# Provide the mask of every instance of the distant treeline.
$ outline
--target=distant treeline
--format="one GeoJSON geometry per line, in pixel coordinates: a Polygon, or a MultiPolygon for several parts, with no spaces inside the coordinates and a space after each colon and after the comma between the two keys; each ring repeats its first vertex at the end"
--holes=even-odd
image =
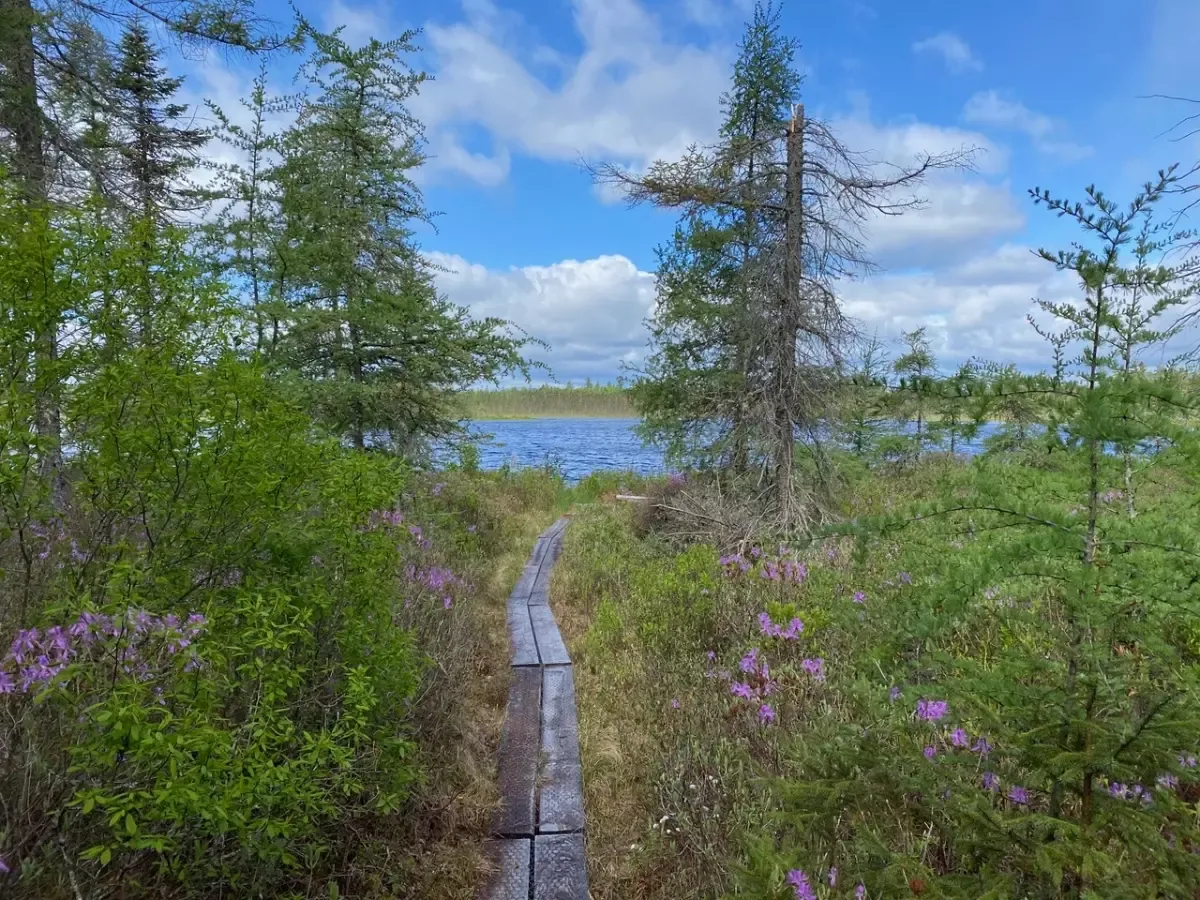
{"type": "Polygon", "coordinates": [[[474,419],[552,418],[559,417],[604,417],[617,418],[638,416],[630,402],[628,389],[618,384],[574,386],[569,384],[468,391],[461,396],[465,418],[474,419]]]}

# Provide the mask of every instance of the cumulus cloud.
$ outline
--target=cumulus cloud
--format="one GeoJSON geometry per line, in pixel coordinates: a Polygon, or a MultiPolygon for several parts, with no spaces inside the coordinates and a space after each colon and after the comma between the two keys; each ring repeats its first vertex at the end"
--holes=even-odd
{"type": "Polygon", "coordinates": [[[914,52],[920,54],[932,54],[940,56],[949,70],[956,73],[982,70],[983,66],[982,61],[977,57],[964,39],[951,32],[941,32],[928,38],[916,42],[911,46],[914,52]]]}
{"type": "Polygon", "coordinates": [[[1025,318],[1036,311],[1035,298],[1066,303],[1079,294],[1071,278],[1036,256],[1027,245],[1005,244],[996,249],[943,269],[892,273],[844,286],[845,310],[869,331],[877,329],[881,337],[895,338],[903,331],[925,326],[943,365],[949,368],[973,356],[1039,367],[1046,361],[1046,346],[1025,318]]]}
{"type": "Polygon", "coordinates": [[[1064,136],[1066,127],[1064,123],[1047,115],[1033,111],[1017,100],[1005,97],[995,90],[979,91],[969,98],[963,109],[963,120],[971,124],[1022,133],[1028,137],[1039,152],[1070,162],[1075,162],[1093,154],[1093,148],[1067,140],[1064,136]]]}
{"type": "MultiPolygon", "coordinates": [[[[1036,367],[1046,364],[1047,348],[1025,319],[1036,311],[1035,298],[1069,303],[1079,295],[1072,278],[1037,257],[1026,245],[1007,243],[945,268],[898,271],[840,285],[845,310],[866,331],[876,331],[885,341],[898,339],[901,331],[926,326],[942,365],[948,368],[975,356],[1036,367]]],[[[436,277],[439,287],[453,301],[470,308],[475,315],[504,317],[552,346],[536,356],[550,366],[558,380],[611,379],[620,373],[622,363],[642,360],[646,347],[645,318],[653,311],[654,277],[619,255],[500,270],[489,269],[452,255],[429,253],[430,261],[447,270],[436,277]]]]}
{"type": "Polygon", "coordinates": [[[413,109],[429,129],[432,165],[472,177],[482,169],[492,179],[508,169],[508,152],[520,152],[540,159],[572,162],[582,158],[602,158],[640,167],[655,159],[677,157],[688,145],[714,134],[719,118],[718,98],[728,82],[728,52],[666,40],[655,17],[634,0],[574,0],[575,24],[584,49],[572,60],[552,48],[526,42],[516,23],[496,27],[500,15],[489,0],[472,0],[461,23],[427,26],[424,39],[436,76],[413,102],[413,109]],[[469,124],[489,132],[498,148],[493,155],[465,155],[455,129],[469,124]],[[538,67],[551,69],[546,78],[539,77],[538,67]]]}
{"type": "Polygon", "coordinates": [[[646,347],[645,320],[654,304],[655,278],[622,255],[607,255],[584,261],[566,260],[550,265],[493,270],[449,254],[431,251],[426,257],[441,270],[436,275],[437,285],[453,302],[468,307],[475,316],[495,316],[509,320],[530,335],[551,345],[548,351],[534,351],[533,356],[548,364],[559,380],[591,378],[609,381],[619,373],[622,363],[639,361],[646,347]]]}
{"type": "MultiPolygon", "coordinates": [[[[427,27],[425,38],[436,76],[414,102],[414,111],[428,125],[432,170],[493,186],[505,180],[514,154],[552,161],[575,162],[582,157],[614,161],[638,171],[655,159],[677,158],[690,144],[711,142],[720,120],[717,99],[728,84],[729,49],[671,43],[649,10],[634,0],[574,0],[575,24],[584,49],[574,59],[530,40],[517,16],[501,12],[488,0],[470,0],[462,22],[427,27]],[[467,149],[462,133],[488,134],[491,150],[467,149]]],[[[1005,184],[978,178],[1001,173],[1007,168],[1007,152],[978,131],[914,122],[873,124],[863,102],[855,112],[832,123],[848,146],[877,162],[907,163],[920,154],[976,147],[976,172],[935,175],[927,189],[928,208],[900,218],[886,217],[871,225],[869,236],[885,263],[903,251],[907,262],[929,262],[1020,227],[1023,221],[1005,184]]],[[[717,0],[692,9],[702,16],[735,8],[739,0],[717,0]]],[[[599,189],[596,196],[605,203],[620,199],[614,191],[599,189]]]]}
{"type": "Polygon", "coordinates": [[[921,266],[935,264],[987,246],[992,240],[1012,233],[1023,227],[1025,220],[1007,181],[999,177],[1008,169],[1008,151],[981,133],[952,127],[941,127],[914,121],[882,125],[872,122],[868,113],[863,109],[853,117],[832,120],[831,125],[839,138],[869,163],[907,166],[927,154],[951,154],[966,150],[973,151],[970,168],[936,171],[910,194],[922,201],[922,206],[898,216],[876,216],[867,225],[864,236],[875,258],[885,265],[921,266]]]}

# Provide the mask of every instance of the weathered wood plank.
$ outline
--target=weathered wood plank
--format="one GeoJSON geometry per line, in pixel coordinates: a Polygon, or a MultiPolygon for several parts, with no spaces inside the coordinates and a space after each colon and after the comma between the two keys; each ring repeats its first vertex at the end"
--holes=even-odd
{"type": "Polygon", "coordinates": [[[498,777],[501,801],[493,820],[491,833],[505,836],[532,835],[535,828],[535,793],[541,729],[540,705],[543,674],[539,667],[513,668],[498,762],[498,777]]]}
{"type": "Polygon", "coordinates": [[[528,838],[494,839],[486,841],[483,846],[483,850],[492,870],[482,883],[476,897],[480,900],[529,900],[531,891],[532,840],[528,838]]]}
{"type": "Polygon", "coordinates": [[[578,831],[584,827],[584,810],[576,709],[574,698],[573,671],[571,666],[546,666],[543,671],[541,751],[544,764],[539,778],[538,833],[578,831]]]}
{"type": "Polygon", "coordinates": [[[538,835],[534,840],[534,859],[533,900],[588,900],[588,884],[584,853],[584,843],[582,834],[538,835]]]}
{"type": "Polygon", "coordinates": [[[540,660],[543,665],[565,665],[570,663],[570,659],[549,605],[531,603],[528,607],[529,616],[531,620],[540,660]]]}
{"type": "Polygon", "coordinates": [[[510,601],[526,601],[534,587],[537,577],[539,571],[539,567],[530,563],[526,563],[520,576],[509,596],[510,601]]]}
{"type": "Polygon", "coordinates": [[[534,585],[528,597],[527,603],[531,605],[535,604],[540,605],[544,605],[548,604],[549,596],[549,588],[548,583],[543,583],[537,582],[534,585]]]}
{"type": "Polygon", "coordinates": [[[512,650],[510,664],[515,667],[524,666],[536,666],[541,662],[528,604],[523,600],[510,600],[507,609],[507,623],[512,650]]]}

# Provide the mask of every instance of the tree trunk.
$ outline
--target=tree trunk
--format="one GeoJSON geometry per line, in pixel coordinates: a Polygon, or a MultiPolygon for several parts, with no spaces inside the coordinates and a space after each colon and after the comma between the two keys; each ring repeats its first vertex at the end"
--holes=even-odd
{"type": "MultiPolygon", "coordinates": [[[[38,101],[35,62],[34,26],[37,16],[30,0],[0,0],[0,129],[10,135],[12,147],[10,176],[31,208],[43,208],[48,201],[48,194],[42,113],[38,101]]],[[[34,336],[34,426],[40,441],[39,476],[51,480],[56,499],[62,494],[61,412],[58,404],[57,343],[59,319],[54,298],[47,293],[45,320],[34,336]]]]}
{"type": "Polygon", "coordinates": [[[37,95],[35,63],[34,26],[36,16],[31,0],[0,0],[0,73],[0,127],[10,134],[13,145],[10,176],[32,203],[43,203],[47,196],[42,117],[37,95]]]}
{"type": "Polygon", "coordinates": [[[786,141],[785,222],[784,261],[780,316],[780,334],[776,343],[777,351],[776,424],[775,473],[777,500],[783,521],[788,524],[794,516],[793,474],[795,446],[794,419],[796,381],[796,356],[801,310],[803,235],[803,158],[804,106],[799,104],[795,110],[786,141]]]}

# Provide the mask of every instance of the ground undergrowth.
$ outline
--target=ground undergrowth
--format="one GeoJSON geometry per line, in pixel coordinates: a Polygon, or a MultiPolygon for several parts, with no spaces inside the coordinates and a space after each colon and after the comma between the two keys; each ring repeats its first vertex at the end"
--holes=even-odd
{"type": "MultiPolygon", "coordinates": [[[[1132,526],[1117,459],[1103,459],[1096,513],[1100,566],[1081,572],[1079,559],[1088,516],[1086,460],[1069,451],[1029,447],[968,462],[940,456],[874,468],[842,459],[840,522],[810,541],[781,545],[767,534],[680,541],[637,504],[595,504],[577,512],[555,577],[552,599],[575,664],[588,820],[588,856],[593,897],[625,900],[725,897],[1199,897],[1197,810],[1197,571],[1192,543],[1200,532],[1195,479],[1187,459],[1167,454],[1138,472],[1137,526],[1132,526]],[[1134,539],[1132,527],[1160,535],[1155,541],[1134,539]]],[[[674,506],[704,486],[677,480],[648,489],[674,506]]]]}

